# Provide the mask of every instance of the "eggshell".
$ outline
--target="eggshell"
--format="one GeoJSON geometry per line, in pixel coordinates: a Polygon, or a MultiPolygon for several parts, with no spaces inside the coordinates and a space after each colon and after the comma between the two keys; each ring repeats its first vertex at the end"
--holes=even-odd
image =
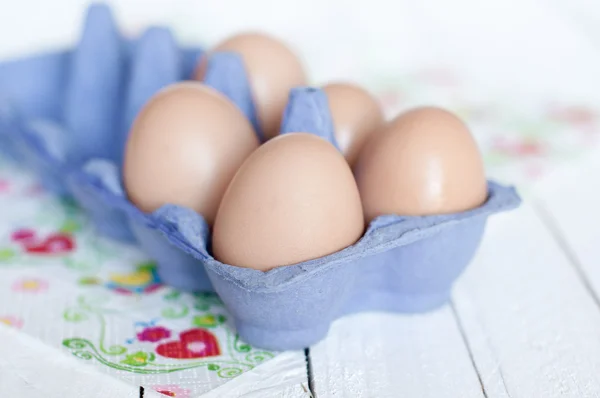
{"type": "Polygon", "coordinates": [[[416,108],[397,117],[371,138],[370,142],[361,151],[355,170],[357,182],[360,192],[366,221],[370,222],[375,217],[388,214],[407,215],[421,215],[444,214],[464,211],[480,206],[487,198],[487,189],[483,161],[475,141],[466,125],[454,115],[444,110],[432,107],[416,108]]]}
{"type": "Polygon", "coordinates": [[[215,258],[227,264],[263,270],[297,263],[331,254],[355,243],[363,234],[363,216],[358,190],[351,171],[346,161],[333,145],[323,139],[309,133],[289,133],[278,137],[264,144],[247,159],[236,174],[222,200],[214,225],[212,247],[215,258]]]}
{"type": "Polygon", "coordinates": [[[197,82],[176,83],[160,91],[148,101],[135,120],[127,141],[123,174],[125,187],[130,200],[145,212],[150,212],[167,203],[185,206],[201,213],[210,225],[213,221],[221,198],[235,172],[245,159],[259,145],[250,123],[235,106],[218,92],[197,82]]]}
{"type": "Polygon", "coordinates": [[[324,86],[323,89],[327,95],[330,110],[334,124],[336,140],[340,149],[350,165],[354,165],[360,150],[367,141],[370,135],[384,124],[384,114],[378,101],[365,89],[354,84],[344,83],[332,83],[324,86]]]}
{"type": "MultiPolygon", "coordinates": [[[[263,133],[268,140],[278,134],[284,109],[286,105],[290,89],[306,84],[306,77],[304,69],[298,57],[282,42],[268,35],[257,33],[242,33],[234,36],[217,45],[211,52],[226,51],[239,53],[243,58],[251,85],[259,122],[263,133]]],[[[196,80],[203,80],[206,69],[207,58],[203,57],[200,62],[195,75],[196,80]]]]}

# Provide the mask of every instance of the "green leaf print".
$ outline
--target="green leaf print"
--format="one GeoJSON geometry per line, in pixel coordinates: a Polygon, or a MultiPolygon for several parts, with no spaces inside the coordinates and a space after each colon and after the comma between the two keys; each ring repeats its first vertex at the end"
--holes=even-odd
{"type": "Polygon", "coordinates": [[[119,362],[125,364],[132,366],[146,366],[150,362],[155,361],[155,356],[153,353],[149,353],[140,351],[127,355],[125,359],[119,362]]]}

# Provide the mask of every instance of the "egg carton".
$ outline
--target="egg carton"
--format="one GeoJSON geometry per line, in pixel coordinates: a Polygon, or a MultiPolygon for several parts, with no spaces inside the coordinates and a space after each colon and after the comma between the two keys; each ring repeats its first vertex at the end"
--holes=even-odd
{"type": "MultiPolygon", "coordinates": [[[[390,215],[379,217],[371,222],[362,238],[355,244],[331,255],[265,272],[224,264],[213,258],[210,252],[210,230],[203,217],[190,209],[168,204],[150,214],[144,213],[128,200],[121,182],[122,154],[127,132],[135,116],[150,97],[165,85],[190,77],[201,53],[201,49],[178,49],[168,30],[159,28],[150,29],[139,40],[129,41],[120,37],[107,7],[94,5],[90,8],[81,41],[76,49],[28,58],[0,65],[0,147],[38,174],[45,187],[60,195],[72,195],[88,214],[100,233],[117,240],[136,243],[157,262],[157,272],[164,282],[182,290],[217,292],[230,312],[241,337],[255,346],[276,350],[299,349],[313,344],[325,336],[332,320],[349,313],[373,310],[400,312],[422,312],[438,307],[448,300],[453,283],[470,261],[479,244],[488,215],[518,207],[520,200],[514,189],[488,181],[488,200],[478,208],[457,214],[417,217],[390,215]]],[[[321,136],[337,147],[326,94],[321,89],[306,87],[292,90],[282,123],[282,133],[307,132],[321,136]]],[[[242,59],[235,53],[215,53],[209,59],[205,82],[225,95],[238,106],[262,137],[242,59]]]]}
{"type": "Polygon", "coordinates": [[[325,336],[332,320],[349,313],[373,310],[414,313],[431,310],[447,302],[453,283],[470,261],[480,242],[488,215],[518,207],[520,200],[514,189],[488,181],[488,200],[476,209],[455,214],[415,217],[392,215],[381,216],[372,221],[362,238],[355,244],[331,255],[293,265],[279,267],[267,272],[224,264],[214,259],[210,253],[210,230],[202,216],[187,208],[168,204],[149,214],[145,214],[128,201],[121,188],[116,170],[110,163],[97,163],[94,168],[80,174],[77,183],[79,198],[95,203],[116,219],[124,221],[122,227],[130,228],[142,248],[157,261],[158,274],[164,282],[184,290],[216,291],[232,315],[238,332],[245,341],[262,348],[277,350],[298,349],[314,344],[325,336]]]}
{"type": "MultiPolygon", "coordinates": [[[[455,214],[415,217],[388,215],[377,218],[371,222],[362,238],[356,244],[331,255],[297,264],[280,267],[267,272],[224,264],[213,258],[210,252],[210,229],[202,216],[190,209],[174,205],[165,205],[149,215],[144,213],[128,200],[124,192],[116,164],[97,160],[71,178],[74,193],[100,220],[113,220],[112,228],[129,229],[147,253],[157,261],[158,273],[162,280],[182,290],[214,290],[221,297],[234,319],[237,330],[243,339],[256,346],[276,350],[299,349],[315,343],[325,336],[332,320],[349,313],[373,310],[414,313],[431,310],[447,302],[453,283],[470,261],[479,245],[487,218],[491,214],[512,209],[519,205],[520,199],[514,189],[489,181],[487,202],[475,209],[455,214]]],[[[316,134],[336,145],[332,120],[323,90],[313,88],[299,88],[292,91],[282,125],[282,134],[301,131],[316,134]]]]}

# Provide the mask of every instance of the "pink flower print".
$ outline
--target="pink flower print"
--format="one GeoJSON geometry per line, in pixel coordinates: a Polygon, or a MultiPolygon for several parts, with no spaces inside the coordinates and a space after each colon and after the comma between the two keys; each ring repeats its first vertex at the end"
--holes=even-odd
{"type": "Polygon", "coordinates": [[[516,154],[521,155],[529,156],[530,155],[540,155],[542,152],[542,148],[539,142],[522,142],[516,144],[513,148],[516,154]]]}
{"type": "Polygon", "coordinates": [[[152,293],[156,291],[162,287],[162,285],[158,284],[148,285],[144,290],[144,293],[152,293]]]}
{"type": "Polygon", "coordinates": [[[119,287],[114,287],[116,288],[111,288],[114,292],[123,295],[127,296],[134,295],[132,294],[134,293],[129,290],[119,287]]]}
{"type": "Polygon", "coordinates": [[[0,323],[9,326],[13,327],[17,329],[21,329],[23,325],[23,321],[21,319],[14,316],[3,316],[1,317],[0,318],[0,323]]]}
{"type": "Polygon", "coordinates": [[[591,109],[581,106],[569,106],[565,107],[552,107],[549,112],[551,118],[557,121],[571,125],[575,127],[589,127],[596,123],[597,118],[597,114],[591,109]]]}
{"type": "Polygon", "coordinates": [[[151,342],[157,342],[163,339],[169,338],[171,335],[171,331],[161,326],[155,327],[147,327],[141,332],[137,334],[138,341],[151,342]]]}
{"type": "Polygon", "coordinates": [[[35,239],[36,235],[35,231],[31,229],[25,228],[26,229],[21,229],[16,231],[12,233],[11,238],[12,242],[22,242],[24,243],[33,241],[35,239]]]}
{"type": "Polygon", "coordinates": [[[177,385],[156,385],[151,388],[164,395],[169,397],[184,398],[190,398],[190,390],[181,387],[177,385]]]}
{"type": "Polygon", "coordinates": [[[26,278],[16,281],[12,286],[12,290],[16,292],[30,293],[35,294],[45,292],[48,288],[48,282],[44,280],[36,278],[26,278]]]}
{"type": "Polygon", "coordinates": [[[10,188],[10,184],[8,180],[0,178],[0,194],[6,193],[8,192],[10,188]]]}
{"type": "Polygon", "coordinates": [[[540,156],[544,154],[544,149],[541,141],[529,139],[510,141],[503,138],[497,138],[492,145],[492,149],[498,152],[515,157],[525,157],[540,156]]]}

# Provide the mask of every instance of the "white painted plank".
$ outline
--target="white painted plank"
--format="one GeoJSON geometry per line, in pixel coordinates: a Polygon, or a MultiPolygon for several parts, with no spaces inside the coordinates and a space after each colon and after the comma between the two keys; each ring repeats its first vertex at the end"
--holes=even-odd
{"type": "Polygon", "coordinates": [[[488,398],[503,397],[521,398],[542,397],[546,398],[561,397],[600,397],[600,311],[567,258],[530,205],[525,204],[520,210],[494,217],[490,222],[485,238],[477,256],[455,290],[453,300],[485,389],[488,398]]]}
{"type": "MultiPolygon", "coordinates": [[[[139,398],[139,388],[101,373],[94,367],[77,360],[58,351],[29,336],[1,325],[0,326],[0,398],[37,398],[41,397],[52,398],[99,398],[112,397],[139,398]]],[[[164,396],[155,392],[146,390],[144,396],[148,398],[158,398],[164,396]]]]}
{"type": "Polygon", "coordinates": [[[391,314],[369,313],[350,316],[335,322],[327,338],[310,350],[314,381],[315,394],[317,398],[332,397],[417,397],[422,398],[483,397],[482,389],[450,307],[445,307],[427,315],[405,316],[391,314]]]}
{"type": "Polygon", "coordinates": [[[547,224],[555,233],[557,240],[562,242],[582,276],[594,290],[597,297],[600,290],[600,182],[600,151],[595,151],[585,161],[564,170],[538,185],[533,192],[536,199],[536,207],[547,224]]]}
{"type": "Polygon", "coordinates": [[[299,351],[282,353],[265,363],[202,396],[202,398],[217,398],[221,397],[236,398],[257,398],[270,397],[293,398],[306,398],[310,397],[308,385],[306,361],[304,353],[299,351]]]}

